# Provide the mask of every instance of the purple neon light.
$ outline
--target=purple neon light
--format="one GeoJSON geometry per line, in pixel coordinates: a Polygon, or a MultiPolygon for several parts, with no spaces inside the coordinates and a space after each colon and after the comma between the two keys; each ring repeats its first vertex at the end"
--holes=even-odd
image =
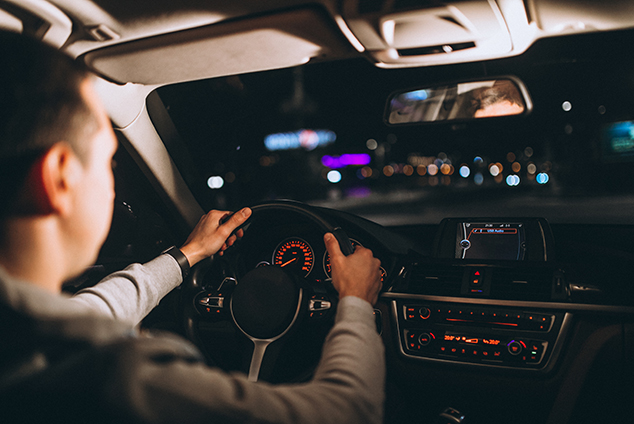
{"type": "Polygon", "coordinates": [[[365,153],[361,154],[344,154],[340,156],[332,156],[326,155],[322,157],[321,161],[324,166],[333,169],[337,169],[353,165],[368,165],[371,160],[370,155],[365,153]]]}

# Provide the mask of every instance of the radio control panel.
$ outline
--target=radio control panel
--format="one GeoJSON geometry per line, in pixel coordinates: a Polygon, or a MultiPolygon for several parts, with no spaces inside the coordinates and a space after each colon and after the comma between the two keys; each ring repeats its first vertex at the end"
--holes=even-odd
{"type": "Polygon", "coordinates": [[[564,313],[558,312],[523,310],[516,308],[494,307],[467,307],[457,304],[395,300],[393,305],[397,316],[401,352],[406,356],[414,358],[525,369],[544,369],[548,364],[564,320],[564,313]]]}

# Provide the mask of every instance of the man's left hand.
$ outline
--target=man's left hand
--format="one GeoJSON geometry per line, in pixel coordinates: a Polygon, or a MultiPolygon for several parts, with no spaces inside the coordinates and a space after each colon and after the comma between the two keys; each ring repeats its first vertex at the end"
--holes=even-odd
{"type": "Polygon", "coordinates": [[[234,231],[250,217],[252,209],[244,208],[232,215],[230,212],[213,210],[202,216],[200,220],[184,244],[180,249],[187,258],[191,267],[192,266],[203,259],[218,253],[222,255],[227,248],[234,244],[237,239],[243,236],[243,230],[234,231]],[[221,221],[228,216],[231,216],[224,222],[221,221]]]}

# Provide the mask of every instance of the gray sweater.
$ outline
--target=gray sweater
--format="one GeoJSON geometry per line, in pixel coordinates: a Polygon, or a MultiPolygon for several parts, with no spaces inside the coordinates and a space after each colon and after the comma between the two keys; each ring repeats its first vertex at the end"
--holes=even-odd
{"type": "Polygon", "coordinates": [[[140,422],[155,423],[202,422],[295,423],[382,423],[385,369],[382,341],[376,332],[371,305],[360,298],[346,297],[339,302],[335,325],[325,341],[321,360],[310,383],[288,385],[274,385],[248,382],[243,374],[225,372],[205,365],[197,349],[186,341],[175,336],[140,337],[133,328],[164,296],[181,282],[180,269],[172,256],[163,255],[143,265],[136,264],[109,276],[92,288],[84,290],[72,297],[51,294],[30,284],[12,279],[0,268],[0,366],[0,410],[14,422],[140,422]]]}

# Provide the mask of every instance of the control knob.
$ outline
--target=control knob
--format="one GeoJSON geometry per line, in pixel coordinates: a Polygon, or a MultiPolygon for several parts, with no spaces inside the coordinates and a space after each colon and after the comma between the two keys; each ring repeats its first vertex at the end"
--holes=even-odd
{"type": "Polygon", "coordinates": [[[421,307],[419,310],[419,315],[422,319],[426,320],[427,319],[431,316],[431,310],[427,307],[421,307]]]}
{"type": "Polygon", "coordinates": [[[513,340],[507,345],[509,353],[512,355],[519,355],[523,349],[523,343],[513,340]]]}

